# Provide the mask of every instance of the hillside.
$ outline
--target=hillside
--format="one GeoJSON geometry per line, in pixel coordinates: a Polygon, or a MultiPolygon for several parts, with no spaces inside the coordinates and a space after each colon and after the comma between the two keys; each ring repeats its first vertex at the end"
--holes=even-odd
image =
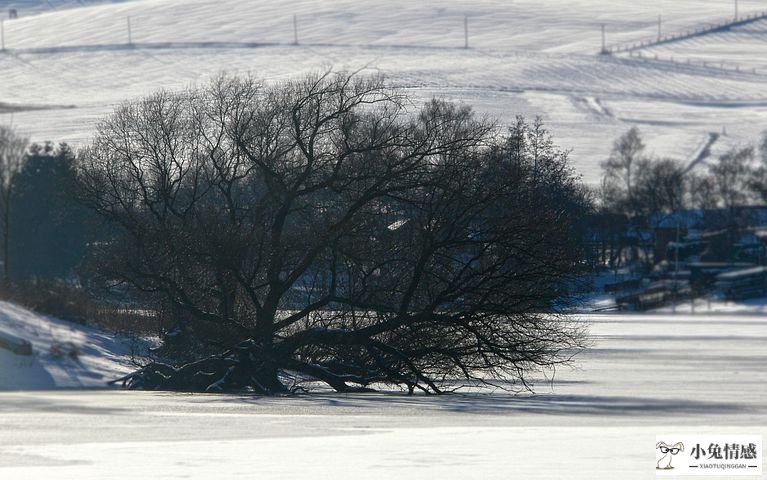
{"type": "Polygon", "coordinates": [[[18,15],[23,16],[45,12],[96,5],[107,3],[116,3],[122,1],[130,1],[128,0],[2,0],[0,3],[0,9],[5,10],[5,12],[0,13],[0,18],[4,17],[6,12],[12,9],[16,10],[18,15]]]}
{"type": "MultiPolygon", "coordinates": [[[[221,72],[255,76],[271,82],[317,69],[349,69],[383,73],[418,102],[437,96],[473,104],[479,112],[507,125],[517,115],[542,116],[563,148],[571,148],[575,166],[590,184],[599,181],[598,163],[607,156],[613,139],[635,124],[645,131],[651,152],[692,160],[712,133],[727,130],[714,147],[715,153],[757,137],[767,116],[767,71],[709,69],[697,61],[687,65],[676,49],[689,49],[684,43],[666,45],[660,57],[597,56],[601,44],[600,28],[604,22],[610,43],[646,38],[657,29],[657,16],[662,10],[665,28],[671,31],[732,17],[732,6],[717,0],[652,2],[564,0],[545,2],[485,0],[479,1],[374,2],[342,0],[269,2],[265,1],[139,0],[48,11],[5,22],[6,55],[0,54],[0,123],[12,123],[35,140],[63,140],[77,145],[88,141],[98,120],[120,102],[162,88],[176,89],[200,83],[221,72]],[[468,21],[469,49],[464,48],[464,17],[468,21]],[[294,45],[293,15],[296,19],[298,45],[294,45]],[[681,60],[675,63],[662,60],[665,54],[681,60]]],[[[721,33],[697,47],[712,61],[742,47],[739,38],[721,33]]],[[[767,47],[753,24],[744,57],[763,58],[767,47]]],[[[761,10],[759,1],[740,1],[741,12],[761,10]]],[[[694,60],[703,54],[690,52],[694,60]]]]}
{"type": "Polygon", "coordinates": [[[9,348],[0,348],[0,390],[71,388],[106,388],[106,382],[132,370],[131,357],[131,340],[69,322],[38,314],[12,304],[0,301],[0,343],[31,344],[32,355],[13,353],[9,348]]]}
{"type": "Polygon", "coordinates": [[[668,61],[674,59],[687,62],[701,66],[705,63],[707,67],[732,70],[740,69],[745,72],[754,71],[763,72],[767,71],[767,59],[764,54],[764,49],[767,44],[767,19],[761,19],[752,22],[703,35],[694,36],[690,38],[641,49],[642,55],[668,61]]]}

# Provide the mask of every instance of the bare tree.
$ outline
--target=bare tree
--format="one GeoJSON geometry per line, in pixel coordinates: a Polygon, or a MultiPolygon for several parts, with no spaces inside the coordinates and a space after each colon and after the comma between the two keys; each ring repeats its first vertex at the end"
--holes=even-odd
{"type": "Polygon", "coordinates": [[[751,176],[748,182],[748,187],[757,200],[767,204],[767,132],[763,132],[758,145],[758,155],[759,163],[752,169],[751,176]]]}
{"type": "Polygon", "coordinates": [[[686,192],[688,184],[685,180],[685,166],[673,159],[658,159],[660,160],[649,161],[636,171],[634,192],[636,211],[647,217],[657,214],[670,213],[685,208],[686,192]]]}
{"type": "Polygon", "coordinates": [[[745,147],[731,150],[720,156],[715,164],[709,169],[715,193],[722,207],[726,209],[745,204],[749,201],[749,183],[752,178],[752,163],[754,159],[755,152],[753,147],[745,147]]]}
{"type": "Polygon", "coordinates": [[[121,228],[103,247],[101,271],[109,279],[129,284],[137,290],[161,294],[189,316],[237,331],[242,341],[230,350],[177,368],[156,362],[122,379],[131,388],[282,391],[286,372],[323,382],[340,391],[386,383],[438,393],[468,382],[525,381],[527,372],[567,361],[582,340],[580,328],[552,310],[578,265],[577,221],[586,204],[582,188],[567,165],[567,155],[543,141],[542,125],[530,130],[522,121],[509,136],[499,136],[493,126],[475,119],[471,109],[433,100],[416,113],[407,109],[408,102],[379,78],[327,73],[267,87],[252,80],[220,78],[205,89],[176,94],[164,92],[122,106],[101,125],[94,143],[82,152],[79,172],[85,202],[121,228]]]}
{"type": "Polygon", "coordinates": [[[8,127],[0,126],[0,216],[2,216],[3,240],[3,281],[8,282],[10,278],[10,266],[9,249],[11,229],[12,201],[17,177],[23,168],[26,157],[26,151],[28,144],[28,140],[16,134],[14,130],[8,127]]]}
{"type": "Polygon", "coordinates": [[[689,171],[685,173],[686,185],[686,197],[685,204],[693,208],[708,210],[716,209],[718,205],[714,182],[710,175],[698,173],[693,171],[689,171]]]}
{"type": "Polygon", "coordinates": [[[601,164],[604,174],[602,195],[605,203],[621,210],[626,210],[630,215],[635,206],[634,189],[635,176],[637,171],[643,169],[647,166],[647,161],[644,156],[645,145],[642,139],[640,131],[637,127],[633,127],[615,141],[609,158],[601,164]]]}

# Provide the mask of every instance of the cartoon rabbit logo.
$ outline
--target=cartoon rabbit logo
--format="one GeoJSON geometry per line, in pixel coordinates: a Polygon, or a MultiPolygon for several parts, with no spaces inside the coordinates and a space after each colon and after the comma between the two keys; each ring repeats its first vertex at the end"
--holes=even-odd
{"type": "Polygon", "coordinates": [[[670,445],[662,441],[661,441],[656,444],[656,449],[660,453],[656,452],[656,459],[660,454],[660,458],[656,461],[656,470],[670,470],[674,468],[671,464],[673,457],[679,453],[684,451],[684,445],[681,441],[673,445],[670,445]]]}

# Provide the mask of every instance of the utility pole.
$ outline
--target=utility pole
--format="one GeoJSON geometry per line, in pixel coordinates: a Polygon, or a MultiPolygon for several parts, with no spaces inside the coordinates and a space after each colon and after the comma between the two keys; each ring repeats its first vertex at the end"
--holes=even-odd
{"type": "Polygon", "coordinates": [[[293,17],[294,42],[293,43],[294,45],[298,45],[298,39],[297,20],[297,15],[294,14],[293,17]]]}
{"type": "Polygon", "coordinates": [[[691,314],[695,315],[695,303],[696,297],[693,291],[691,291],[691,314]]]}
{"type": "Polygon", "coordinates": [[[468,24],[468,16],[464,14],[464,28],[465,40],[465,44],[464,48],[467,49],[469,48],[468,24]]]}
{"type": "Polygon", "coordinates": [[[673,286],[673,297],[672,312],[676,314],[677,294],[678,287],[679,267],[679,250],[680,234],[681,224],[680,219],[677,219],[676,241],[675,244],[675,264],[673,286]]]}
{"type": "Polygon", "coordinates": [[[601,31],[602,47],[601,51],[602,55],[607,53],[606,46],[606,42],[605,25],[603,22],[601,25],[601,31]]]}
{"type": "Polygon", "coordinates": [[[662,15],[659,14],[658,19],[658,40],[660,43],[662,36],[662,15]]]}
{"type": "Polygon", "coordinates": [[[4,52],[5,50],[4,28],[4,19],[0,19],[0,50],[4,52]]]}
{"type": "Polygon", "coordinates": [[[131,22],[131,18],[129,15],[127,18],[127,25],[128,41],[128,45],[131,46],[132,46],[132,39],[131,22]]]}

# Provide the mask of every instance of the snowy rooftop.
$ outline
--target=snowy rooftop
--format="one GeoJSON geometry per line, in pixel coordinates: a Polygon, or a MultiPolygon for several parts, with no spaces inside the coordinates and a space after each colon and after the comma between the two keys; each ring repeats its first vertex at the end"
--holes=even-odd
{"type": "Polygon", "coordinates": [[[723,273],[717,275],[717,280],[732,280],[740,278],[754,275],[758,275],[767,273],[767,267],[760,266],[746,269],[742,269],[723,273]]]}

